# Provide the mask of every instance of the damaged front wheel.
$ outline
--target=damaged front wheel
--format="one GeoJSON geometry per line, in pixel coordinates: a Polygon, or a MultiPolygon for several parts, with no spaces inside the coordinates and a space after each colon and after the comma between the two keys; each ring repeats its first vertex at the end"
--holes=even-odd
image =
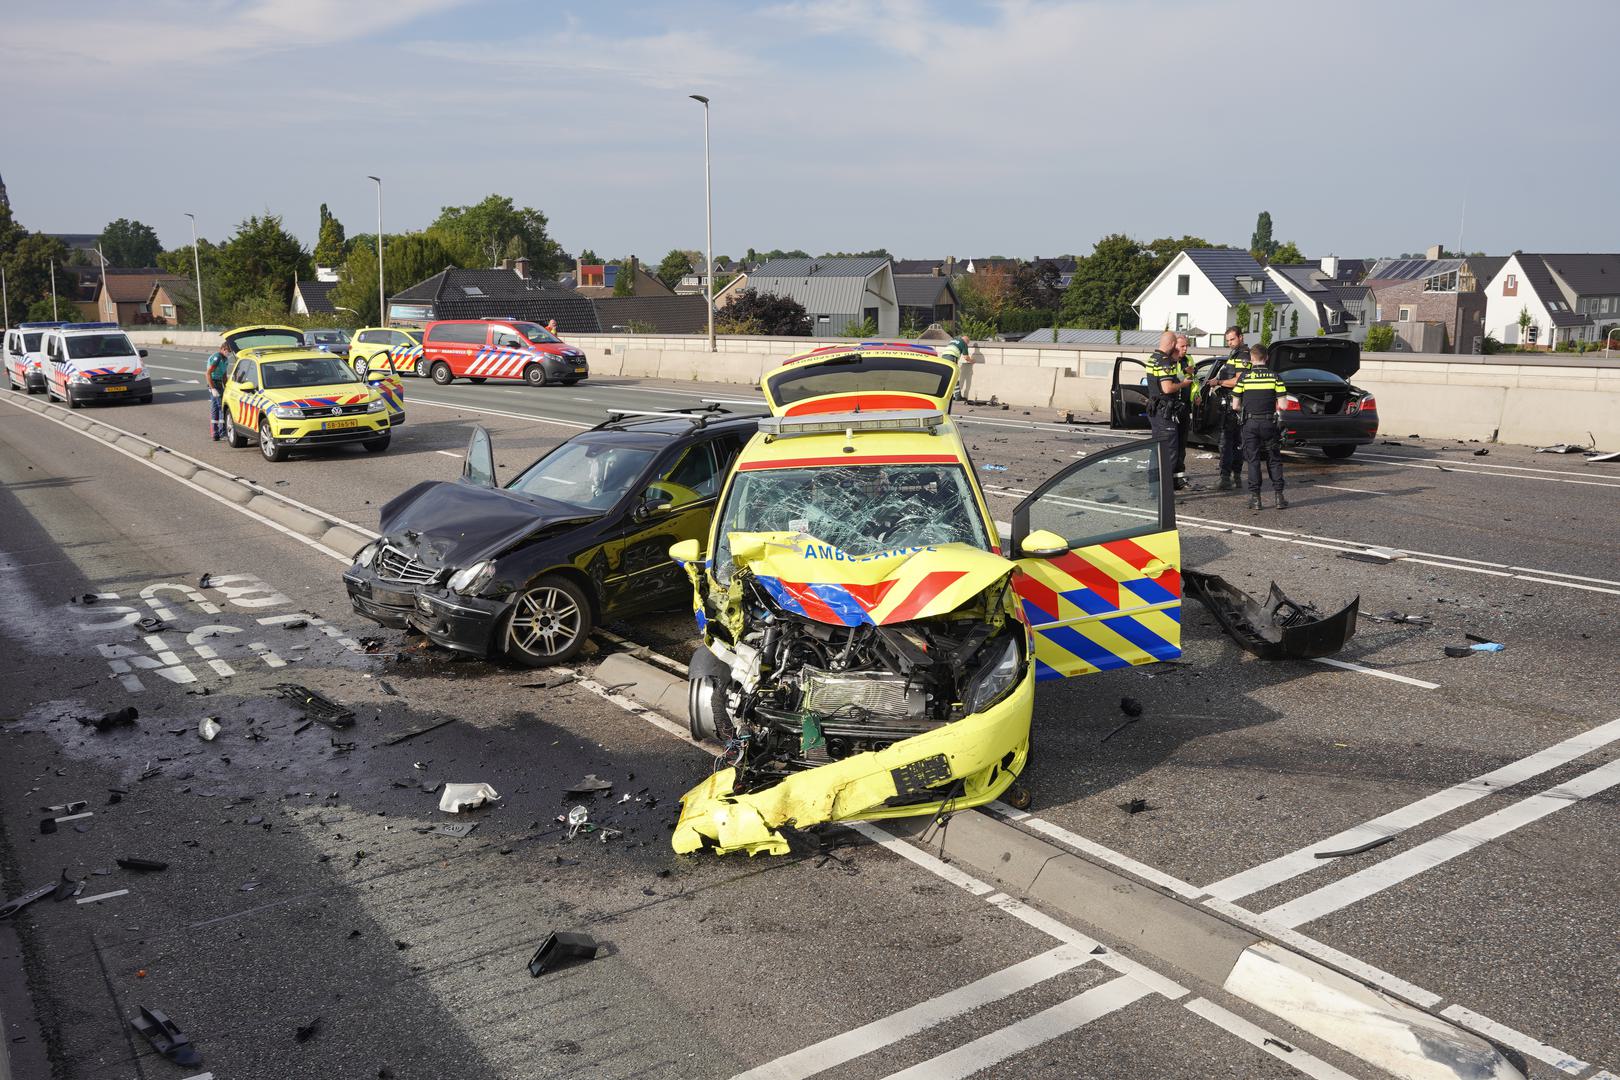
{"type": "Polygon", "coordinates": [[[514,599],[504,639],[503,652],[509,660],[527,667],[543,667],[563,663],[573,658],[583,647],[592,627],[592,615],[589,601],[580,587],[563,577],[549,575],[532,582],[514,599]]]}
{"type": "Polygon", "coordinates": [[[707,648],[699,648],[694,654],[689,664],[688,706],[690,732],[695,739],[711,739],[724,741],[736,737],[736,727],[727,711],[726,688],[731,674],[726,665],[707,648]]]}

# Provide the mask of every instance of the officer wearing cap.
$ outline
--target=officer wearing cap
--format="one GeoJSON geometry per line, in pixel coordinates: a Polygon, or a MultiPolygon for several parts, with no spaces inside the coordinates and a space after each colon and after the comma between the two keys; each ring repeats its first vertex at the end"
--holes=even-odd
{"type": "Polygon", "coordinates": [[[1260,469],[1261,453],[1266,455],[1267,471],[1276,495],[1276,508],[1285,509],[1289,506],[1284,494],[1284,482],[1280,440],[1281,430],[1276,416],[1279,398],[1287,389],[1269,368],[1269,351],[1264,345],[1255,345],[1250,350],[1251,368],[1238,377],[1232,388],[1234,408],[1241,417],[1240,435],[1244,462],[1247,469],[1250,510],[1262,509],[1260,469]]]}
{"type": "Polygon", "coordinates": [[[1181,432],[1188,414],[1182,394],[1193,382],[1186,374],[1176,344],[1177,334],[1166,329],[1161,335],[1158,348],[1150,356],[1146,365],[1148,400],[1147,416],[1155,438],[1165,440],[1169,446],[1170,469],[1177,491],[1187,487],[1184,471],[1184,443],[1181,432]]]}
{"type": "MultiPolygon", "coordinates": [[[[1242,485],[1241,470],[1244,462],[1240,441],[1240,416],[1229,406],[1230,394],[1222,394],[1228,401],[1228,406],[1219,413],[1223,420],[1219,457],[1220,479],[1218,487],[1223,491],[1240,489],[1242,485]]],[[[1227,328],[1224,341],[1230,350],[1230,355],[1220,368],[1212,381],[1214,386],[1228,391],[1234,387],[1239,377],[1252,368],[1249,356],[1249,346],[1245,343],[1243,330],[1236,325],[1227,328]]]]}

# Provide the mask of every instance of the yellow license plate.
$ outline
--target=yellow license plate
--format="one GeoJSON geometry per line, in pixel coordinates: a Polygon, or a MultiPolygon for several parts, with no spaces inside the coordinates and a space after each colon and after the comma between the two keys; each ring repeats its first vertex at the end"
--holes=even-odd
{"type": "Polygon", "coordinates": [[[354,419],[323,422],[323,430],[333,430],[355,428],[359,426],[360,422],[354,419]]]}
{"type": "Polygon", "coordinates": [[[584,366],[578,366],[574,369],[576,373],[586,373],[588,370],[588,368],[584,366]]]}
{"type": "Polygon", "coordinates": [[[112,393],[127,392],[128,388],[127,386],[107,386],[102,389],[107,393],[112,393]]]}

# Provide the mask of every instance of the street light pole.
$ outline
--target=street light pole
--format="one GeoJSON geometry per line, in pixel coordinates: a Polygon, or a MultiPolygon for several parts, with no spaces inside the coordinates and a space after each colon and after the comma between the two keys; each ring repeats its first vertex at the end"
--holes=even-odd
{"type": "Polygon", "coordinates": [[[52,317],[53,321],[59,321],[54,271],[54,257],[49,260],[49,264],[52,301],[52,317]]]}
{"type": "Polygon", "coordinates": [[[9,332],[9,301],[4,268],[0,265],[0,311],[4,317],[4,328],[9,332]]]}
{"type": "Polygon", "coordinates": [[[184,214],[190,219],[193,239],[194,268],[196,283],[196,292],[200,332],[206,332],[206,324],[203,308],[203,296],[200,272],[200,258],[195,215],[189,212],[184,214]]]}
{"type": "Polygon", "coordinates": [[[384,287],[383,252],[382,207],[382,182],[379,177],[367,175],[372,180],[376,183],[377,203],[377,251],[379,290],[379,326],[387,327],[386,304],[386,297],[384,287]]]}
{"type": "Polygon", "coordinates": [[[691,93],[690,98],[702,103],[704,111],[705,216],[706,220],[706,270],[705,275],[708,317],[708,344],[710,353],[716,352],[716,342],[714,322],[714,268],[712,234],[712,197],[710,151],[710,102],[708,97],[691,93]]]}

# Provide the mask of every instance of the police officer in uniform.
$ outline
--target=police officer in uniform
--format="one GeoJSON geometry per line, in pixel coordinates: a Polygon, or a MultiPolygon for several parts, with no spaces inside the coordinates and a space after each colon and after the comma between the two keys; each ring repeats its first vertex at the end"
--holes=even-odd
{"type": "Polygon", "coordinates": [[[1161,335],[1158,348],[1150,356],[1146,365],[1149,398],[1147,414],[1154,438],[1165,440],[1169,445],[1170,470],[1173,474],[1175,490],[1183,490],[1187,485],[1184,473],[1184,443],[1181,437],[1181,430],[1187,419],[1187,410],[1182,394],[1192,383],[1186,375],[1176,347],[1176,333],[1166,330],[1161,335]]]}
{"type": "MultiPolygon", "coordinates": [[[[1220,479],[1218,487],[1221,491],[1241,489],[1243,458],[1240,443],[1240,415],[1230,407],[1230,394],[1221,394],[1227,406],[1219,414],[1223,419],[1219,457],[1220,479]]],[[[1230,391],[1241,375],[1251,369],[1249,346],[1245,343],[1243,329],[1234,325],[1227,328],[1224,339],[1231,353],[1214,378],[1212,386],[1230,391]]]]}
{"type": "Polygon", "coordinates": [[[1280,440],[1280,427],[1276,415],[1279,397],[1286,392],[1285,386],[1269,369],[1269,350],[1261,344],[1250,349],[1252,368],[1238,377],[1233,389],[1234,407],[1241,416],[1241,445],[1248,478],[1249,508],[1254,511],[1262,508],[1260,462],[1262,452],[1266,457],[1267,470],[1276,495],[1277,509],[1287,509],[1288,503],[1284,495],[1284,482],[1280,440]]]}

